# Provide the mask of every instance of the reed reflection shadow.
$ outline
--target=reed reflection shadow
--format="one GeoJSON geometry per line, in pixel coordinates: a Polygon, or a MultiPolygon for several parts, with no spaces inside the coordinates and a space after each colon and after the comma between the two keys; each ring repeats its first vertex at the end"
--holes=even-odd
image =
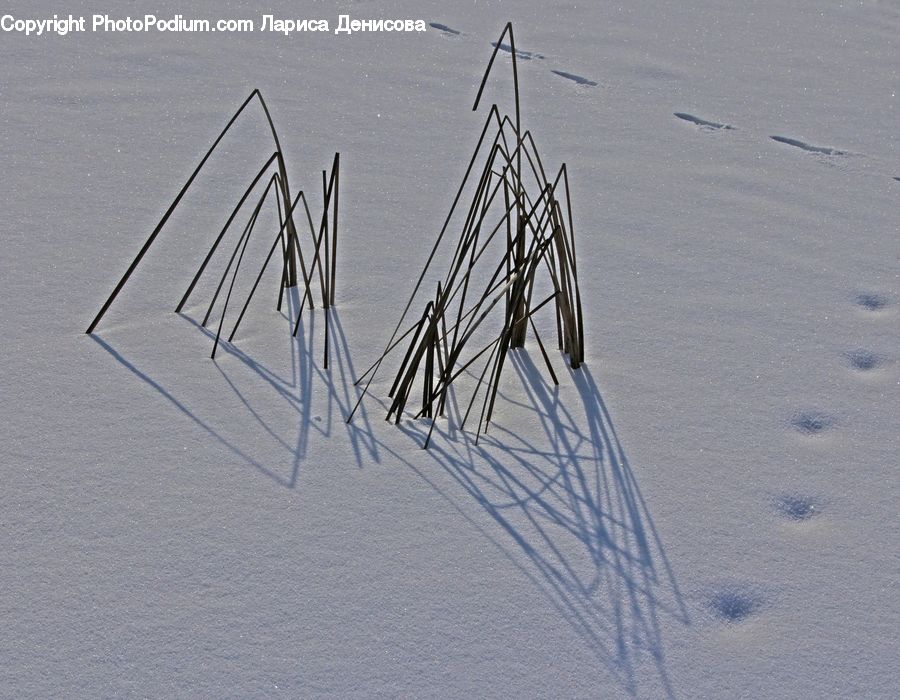
{"type": "MultiPolygon", "coordinates": [[[[365,407],[361,407],[357,420],[349,424],[344,420],[358,397],[353,383],[354,368],[338,310],[333,307],[329,310],[330,338],[329,369],[324,368],[321,339],[316,342],[316,325],[322,323],[321,310],[306,311],[295,338],[291,336],[299,302],[298,290],[287,290],[285,309],[281,314],[285,327],[290,356],[290,376],[284,376],[243,350],[239,345],[221,341],[215,366],[226,386],[238,400],[252,421],[262,429],[262,433],[284,454],[289,467],[287,474],[278,471],[272,458],[260,459],[253,456],[248,446],[241,446],[188,406],[188,401],[177,396],[174,388],[167,388],[161,380],[153,378],[149,369],[140,367],[109,342],[96,335],[88,336],[140,380],[152,388],[208,434],[267,477],[288,488],[296,487],[301,462],[307,457],[312,435],[329,438],[338,427],[347,432],[357,468],[362,468],[367,460],[380,461],[379,446],[375,439],[365,407]],[[297,414],[295,435],[281,434],[264,416],[263,408],[267,409],[272,400],[278,401],[297,414]],[[260,381],[252,396],[243,388],[247,370],[260,381]],[[229,359],[238,360],[236,366],[229,359]]],[[[216,334],[185,313],[179,316],[213,342],[216,334]]]]}
{"type": "MultiPolygon", "coordinates": [[[[477,441],[444,431],[426,452],[479,505],[514,545],[506,550],[576,630],[629,695],[638,693],[639,665],[647,658],[653,663],[663,694],[675,696],[666,669],[660,621],[664,615],[689,625],[689,617],[671,567],[599,389],[587,366],[568,371],[580,402],[571,407],[561,400],[559,387],[548,385],[526,351],[520,350],[510,354],[526,400],[503,394],[503,400],[530,414],[527,420],[516,415],[515,430],[498,421],[477,441]],[[539,424],[540,429],[523,433],[518,426],[539,424]]],[[[402,428],[420,443],[431,422],[406,422],[402,428]]]]}

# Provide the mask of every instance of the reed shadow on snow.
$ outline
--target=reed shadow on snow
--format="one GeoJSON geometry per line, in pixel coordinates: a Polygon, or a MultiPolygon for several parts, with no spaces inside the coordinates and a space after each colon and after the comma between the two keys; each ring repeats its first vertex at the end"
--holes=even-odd
{"type": "MultiPolygon", "coordinates": [[[[294,489],[312,437],[316,434],[329,439],[338,423],[346,428],[358,468],[386,458],[412,469],[499,549],[536,586],[629,695],[637,694],[650,667],[665,695],[675,696],[666,668],[661,628],[663,616],[688,625],[689,617],[671,567],[599,389],[586,365],[567,372],[579,402],[571,408],[560,397],[560,387],[547,383],[525,348],[511,352],[517,392],[501,391],[501,397],[516,414],[514,424],[537,427],[525,433],[499,417],[477,442],[448,422],[438,422],[429,450],[400,451],[377,437],[363,406],[358,424],[344,422],[359,394],[353,385],[354,369],[337,309],[332,309],[331,369],[322,369],[321,349],[313,346],[317,316],[309,313],[290,343],[291,376],[281,376],[229,342],[219,345],[224,355],[240,362],[240,370],[217,360],[216,369],[254,422],[283,449],[291,467],[286,478],[277,466],[258,460],[188,408],[185,402],[99,337],[90,336],[125,368],[160,394],[208,434],[272,480],[294,489]],[[295,439],[288,441],[271,427],[231,375],[248,369],[299,417],[295,439]],[[325,386],[328,396],[324,415],[314,415],[312,399],[325,386]],[[429,468],[438,465],[458,488],[449,489],[429,468]],[[471,497],[487,518],[479,518],[464,501],[471,497]]],[[[419,444],[430,427],[430,419],[400,421],[401,429],[419,444]]],[[[282,319],[290,328],[299,296],[292,289],[282,319]]],[[[183,318],[211,339],[215,335],[185,314],[183,318]]]]}
{"type": "MultiPolygon", "coordinates": [[[[515,406],[515,431],[500,418],[478,442],[459,434],[442,433],[423,454],[432,458],[479,505],[513,546],[500,544],[492,533],[491,537],[548,598],[630,695],[637,694],[644,661],[651,662],[663,693],[675,696],[666,669],[660,621],[664,615],[684,625],[691,621],[659,537],[597,385],[586,365],[568,372],[580,400],[576,410],[570,410],[560,398],[560,389],[544,379],[525,349],[511,352],[512,365],[526,397],[524,401],[501,392],[504,402],[515,406]],[[523,432],[520,425],[540,424],[539,430],[523,432]]],[[[419,442],[430,426],[430,421],[407,422],[402,428],[419,442]]]]}

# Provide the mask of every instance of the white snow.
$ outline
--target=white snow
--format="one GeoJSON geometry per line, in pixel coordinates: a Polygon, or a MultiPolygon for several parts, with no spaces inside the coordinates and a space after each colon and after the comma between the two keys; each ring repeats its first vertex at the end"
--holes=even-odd
{"type": "MultiPolygon", "coordinates": [[[[157,5],[139,12],[217,17],[295,17],[422,18],[461,33],[277,34],[1,36],[0,231],[2,538],[0,696],[309,697],[899,697],[897,459],[900,450],[900,143],[900,4],[895,0],[758,2],[376,2],[157,5]],[[506,370],[496,423],[478,446],[445,423],[428,452],[419,448],[427,422],[384,423],[390,372],[381,373],[357,421],[342,420],[357,395],[351,383],[382,350],[440,228],[484,119],[470,108],[490,52],[506,21],[513,21],[518,48],[534,56],[519,62],[523,117],[553,169],[566,161],[571,181],[587,340],[587,366],[572,372],[553,354],[562,386],[553,392],[533,343],[506,370]],[[254,86],[264,93],[281,136],[293,186],[317,193],[334,151],[341,152],[341,233],[336,341],[330,370],[322,369],[323,317],[317,310],[292,343],[289,320],[275,310],[276,271],[229,349],[211,361],[209,336],[171,311],[235,199],[271,149],[259,113],[243,122],[193,190],[91,338],[83,330],[216,134],[254,86]],[[773,140],[772,135],[845,154],[827,155],[773,140]],[[718,129],[678,118],[676,112],[733,129],[718,129]]],[[[37,3],[10,11],[22,17],[107,11],[90,5],[37,3]]],[[[492,100],[511,110],[507,55],[502,53],[488,89],[492,100]]],[[[196,320],[205,310],[200,292],[186,311],[196,320]]]]}

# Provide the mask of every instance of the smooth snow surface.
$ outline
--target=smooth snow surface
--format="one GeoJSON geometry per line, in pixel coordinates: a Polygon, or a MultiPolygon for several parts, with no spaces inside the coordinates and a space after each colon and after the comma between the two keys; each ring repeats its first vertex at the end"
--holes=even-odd
{"type": "MultiPolygon", "coordinates": [[[[11,11],[21,17],[94,12],[221,17],[286,17],[420,18],[432,24],[425,33],[326,34],[0,36],[0,202],[2,548],[0,695],[7,697],[473,697],[898,698],[898,469],[900,450],[900,4],[897,0],[757,2],[409,2],[157,4],[137,9],[37,3],[11,11]],[[587,366],[574,372],[554,353],[560,388],[550,386],[535,344],[512,354],[493,427],[477,444],[442,421],[429,451],[419,449],[428,421],[383,422],[391,372],[380,373],[355,422],[344,424],[357,377],[382,350],[451,203],[484,117],[470,108],[494,43],[507,20],[515,26],[523,116],[551,169],[566,161],[571,182],[587,339],[587,366]],[[210,361],[202,294],[179,317],[171,311],[232,204],[270,148],[258,111],[224,145],[91,338],[83,330],[220,129],[254,86],[263,91],[280,132],[293,187],[319,193],[322,169],[341,151],[341,247],[331,369],[322,368],[323,316],[309,315],[292,343],[288,318],[275,310],[276,271],[234,341],[210,361]]],[[[488,96],[510,110],[509,51],[501,51],[488,96]]]]}

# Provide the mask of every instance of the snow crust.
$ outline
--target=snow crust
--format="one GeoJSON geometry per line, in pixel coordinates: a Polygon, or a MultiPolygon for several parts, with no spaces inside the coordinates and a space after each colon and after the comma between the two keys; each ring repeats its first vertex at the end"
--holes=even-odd
{"type": "MultiPolygon", "coordinates": [[[[421,18],[443,26],[420,34],[162,35],[3,36],[0,129],[0,255],[2,536],[0,694],[9,697],[772,697],[898,697],[897,456],[900,452],[900,216],[898,80],[900,5],[896,0],[761,2],[411,2],[311,3],[310,17],[421,18]],[[553,168],[566,161],[570,173],[587,337],[587,366],[574,373],[554,354],[560,388],[549,386],[535,345],[515,354],[492,430],[477,445],[443,422],[429,451],[418,448],[428,422],[383,423],[390,373],[381,374],[357,421],[342,420],[358,395],[351,383],[379,354],[440,228],[484,118],[470,108],[493,42],[510,19],[517,33],[523,116],[553,168]],[[287,318],[275,310],[275,276],[228,349],[212,362],[199,301],[180,318],[172,309],[232,203],[269,149],[260,120],[242,122],[91,338],[83,330],[227,118],[254,87],[263,91],[280,132],[293,186],[315,192],[334,151],[341,151],[341,251],[332,367],[322,368],[322,312],[307,318],[293,343],[287,318]]],[[[296,3],[192,3],[196,16],[298,16],[296,3]]],[[[498,73],[488,89],[509,110],[509,80],[498,73]]],[[[61,11],[54,4],[30,3],[34,15],[61,11]]],[[[186,7],[160,2],[157,14],[186,12],[186,7]]],[[[100,10],[72,2],[72,13],[100,10]]]]}

